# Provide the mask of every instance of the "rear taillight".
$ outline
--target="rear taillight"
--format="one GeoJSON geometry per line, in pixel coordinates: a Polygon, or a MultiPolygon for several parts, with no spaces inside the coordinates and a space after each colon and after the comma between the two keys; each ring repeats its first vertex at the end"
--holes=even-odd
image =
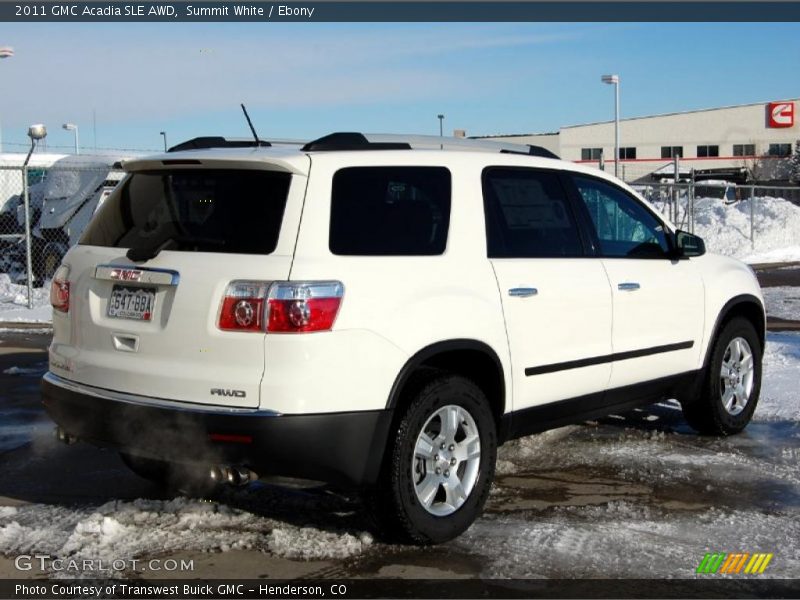
{"type": "Polygon", "coordinates": [[[275,283],[270,287],[268,301],[268,319],[267,328],[268,332],[293,333],[326,331],[331,329],[337,316],[343,295],[343,285],[339,282],[327,281],[325,282],[295,282],[275,283]]]}
{"type": "Polygon", "coordinates": [[[64,313],[69,312],[70,302],[70,284],[68,280],[69,274],[69,267],[65,265],[61,265],[57,270],[52,279],[50,291],[50,302],[54,310],[64,313]]]}
{"type": "Polygon", "coordinates": [[[218,323],[220,329],[228,331],[255,331],[281,333],[294,333],[326,331],[331,329],[337,316],[343,295],[343,284],[334,281],[314,282],[287,282],[273,283],[254,281],[234,281],[229,284],[223,301],[218,323]]]}
{"type": "Polygon", "coordinates": [[[234,281],[229,284],[223,301],[218,323],[219,329],[230,331],[264,331],[266,297],[269,283],[254,281],[234,281]]]}

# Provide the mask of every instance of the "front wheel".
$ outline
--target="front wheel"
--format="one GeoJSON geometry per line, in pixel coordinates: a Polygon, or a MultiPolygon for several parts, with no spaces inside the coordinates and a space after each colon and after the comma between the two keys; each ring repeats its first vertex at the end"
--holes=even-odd
{"type": "Polygon", "coordinates": [[[750,421],[759,399],[762,370],[762,349],[756,330],[750,321],[742,318],[734,318],[723,327],[714,344],[699,397],[682,405],[683,413],[688,423],[700,433],[718,435],[730,435],[742,431],[750,421]]]}
{"type": "Polygon", "coordinates": [[[408,408],[402,417],[384,471],[382,484],[377,494],[375,508],[382,525],[393,537],[419,544],[440,543],[454,538],[466,530],[479,515],[488,496],[494,474],[497,446],[495,422],[485,395],[472,381],[459,376],[435,374],[419,385],[408,408]]]}

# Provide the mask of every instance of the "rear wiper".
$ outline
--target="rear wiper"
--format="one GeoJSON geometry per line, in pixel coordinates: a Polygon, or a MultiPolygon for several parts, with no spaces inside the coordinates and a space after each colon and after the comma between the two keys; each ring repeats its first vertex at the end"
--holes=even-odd
{"type": "Polygon", "coordinates": [[[151,246],[136,248],[130,248],[126,254],[127,258],[134,262],[144,262],[153,258],[173,243],[183,244],[204,245],[223,246],[227,243],[224,239],[210,238],[199,238],[187,236],[172,236],[163,239],[157,244],[151,246]]]}

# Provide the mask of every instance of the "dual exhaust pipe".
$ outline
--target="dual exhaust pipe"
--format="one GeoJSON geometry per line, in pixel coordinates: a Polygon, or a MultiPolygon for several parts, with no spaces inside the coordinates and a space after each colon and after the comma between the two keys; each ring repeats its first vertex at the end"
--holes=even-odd
{"type": "Polygon", "coordinates": [[[229,465],[215,465],[210,468],[209,472],[209,476],[212,482],[216,484],[227,484],[236,487],[242,487],[258,479],[258,475],[250,469],[244,467],[229,465]]]}
{"type": "MultiPolygon", "coordinates": [[[[248,468],[240,466],[223,464],[211,466],[208,472],[210,480],[215,484],[219,485],[226,484],[235,487],[243,487],[253,481],[258,480],[258,474],[248,468]]],[[[67,445],[71,445],[79,441],[77,437],[67,432],[60,427],[56,427],[54,433],[55,437],[58,441],[67,445]]]]}

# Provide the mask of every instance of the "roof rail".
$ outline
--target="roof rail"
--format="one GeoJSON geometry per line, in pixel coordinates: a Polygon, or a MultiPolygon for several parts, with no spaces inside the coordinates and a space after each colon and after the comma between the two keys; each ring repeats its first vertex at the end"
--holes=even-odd
{"type": "Polygon", "coordinates": [[[396,150],[424,149],[431,150],[467,150],[518,154],[559,159],[557,155],[542,147],[520,144],[475,139],[417,135],[377,134],[366,134],[354,132],[341,132],[330,134],[310,142],[303,146],[302,150],[307,152],[315,151],[396,150]]]}
{"type": "Polygon", "coordinates": [[[240,139],[229,139],[219,136],[201,136],[183,142],[169,148],[168,152],[214,148],[235,148],[258,147],[269,147],[273,145],[267,140],[240,139]]]}
{"type": "Polygon", "coordinates": [[[336,132],[312,141],[303,146],[302,150],[307,152],[312,151],[335,151],[358,150],[407,150],[411,149],[411,145],[406,142],[370,142],[364,134],[353,132],[336,132]]]}
{"type": "Polygon", "coordinates": [[[519,154],[549,158],[559,159],[559,156],[543,147],[532,145],[523,145],[528,147],[528,152],[506,149],[501,149],[500,153],[519,154]]]}

